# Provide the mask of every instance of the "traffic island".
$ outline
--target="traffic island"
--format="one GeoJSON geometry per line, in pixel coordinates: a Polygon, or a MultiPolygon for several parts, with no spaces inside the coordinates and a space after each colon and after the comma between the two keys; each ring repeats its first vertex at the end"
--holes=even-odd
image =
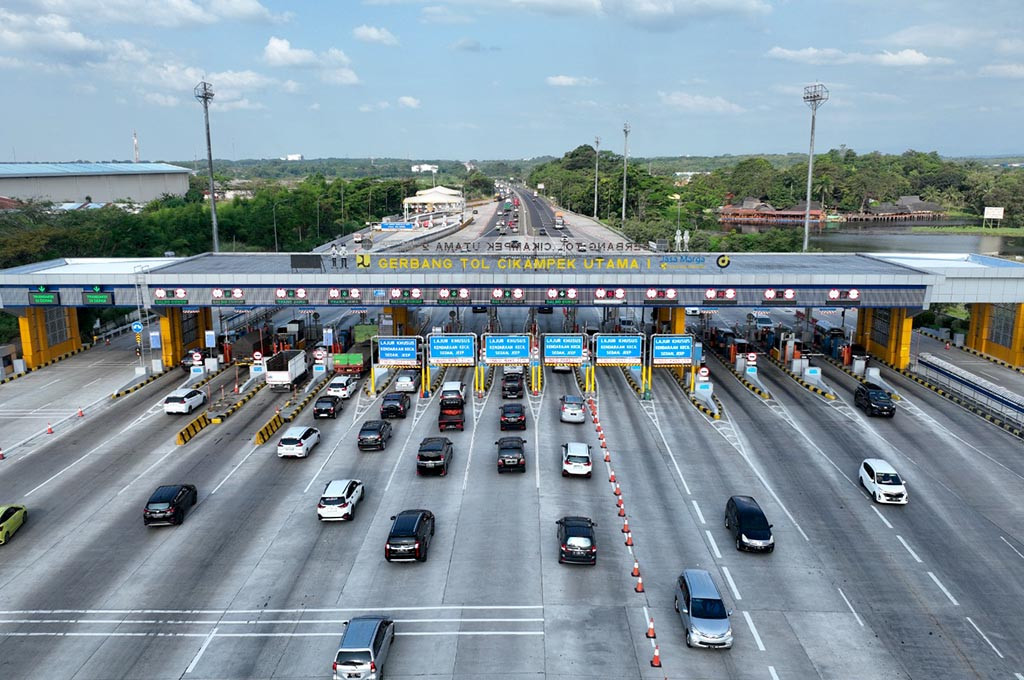
{"type": "Polygon", "coordinates": [[[726,368],[750,391],[761,398],[767,400],[772,398],[770,392],[755,384],[748,379],[741,373],[735,370],[735,367],[729,364],[723,356],[713,349],[705,345],[705,352],[713,356],[726,368]]]}
{"type": "Polygon", "coordinates": [[[804,388],[830,401],[836,400],[836,395],[810,383],[797,374],[792,371],[784,364],[769,354],[764,354],[765,357],[782,371],[793,379],[804,388]]]}
{"type": "Polygon", "coordinates": [[[211,424],[211,420],[205,412],[189,423],[186,427],[179,431],[176,437],[176,444],[180,446],[185,444],[197,435],[201,431],[211,424]]]}
{"type": "Polygon", "coordinates": [[[260,382],[252,389],[247,392],[237,401],[220,414],[212,418],[213,424],[220,424],[238,410],[247,402],[255,396],[260,390],[266,386],[266,382],[260,382]]]}

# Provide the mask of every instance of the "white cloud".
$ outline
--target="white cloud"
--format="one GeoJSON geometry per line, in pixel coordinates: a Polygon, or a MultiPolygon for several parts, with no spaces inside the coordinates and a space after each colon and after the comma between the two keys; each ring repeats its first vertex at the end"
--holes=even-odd
{"type": "Polygon", "coordinates": [[[651,30],[671,30],[693,21],[718,17],[732,19],[737,15],[753,16],[766,14],[771,11],[771,6],[767,0],[601,0],[600,5],[604,13],[610,16],[619,16],[629,23],[651,30]]]}
{"type": "Polygon", "coordinates": [[[292,16],[289,12],[279,15],[274,15],[257,0],[209,0],[209,10],[215,15],[228,19],[263,22],[278,22],[290,20],[292,16]]]}
{"type": "Polygon", "coordinates": [[[597,84],[599,81],[593,78],[563,75],[557,75],[553,76],[549,76],[544,80],[549,86],[562,87],[588,86],[597,84]]]}
{"type": "Polygon", "coordinates": [[[439,5],[425,6],[421,11],[421,21],[425,23],[440,24],[462,24],[471,22],[472,18],[466,15],[454,12],[447,7],[439,5]]]}
{"type": "Polygon", "coordinates": [[[300,83],[290,79],[286,80],[282,83],[282,89],[287,93],[295,93],[301,91],[302,87],[300,83]]]}
{"type": "Polygon", "coordinates": [[[993,64],[982,67],[979,71],[980,75],[988,77],[1007,78],[1017,79],[1024,78],[1024,64],[1020,63],[1005,63],[1003,64],[993,64]]]}
{"type": "Polygon", "coordinates": [[[16,14],[0,7],[0,48],[13,52],[41,54],[76,54],[101,53],[104,48],[102,41],[90,38],[73,29],[71,22],[65,17],[54,14],[37,15],[16,14]]]}
{"type": "Polygon", "coordinates": [[[957,24],[942,24],[934,23],[909,26],[882,37],[871,42],[904,46],[942,48],[960,48],[977,46],[981,42],[992,36],[992,32],[985,30],[957,24]]]}
{"type": "Polygon", "coordinates": [[[270,66],[310,66],[316,63],[316,56],[313,50],[292,48],[289,40],[273,36],[272,35],[264,49],[264,59],[270,66]]]}
{"type": "Polygon", "coordinates": [[[1011,54],[1024,53],[1024,38],[1002,38],[996,41],[996,50],[1005,54],[1011,54]]]}
{"type": "Polygon", "coordinates": [[[228,101],[223,101],[219,102],[215,101],[211,103],[211,107],[220,111],[241,110],[259,110],[267,108],[263,104],[251,101],[247,98],[241,98],[228,101]]]}
{"type": "Polygon", "coordinates": [[[176,96],[162,93],[152,92],[143,93],[143,99],[152,104],[163,107],[175,107],[182,101],[176,96]]]}
{"type": "Polygon", "coordinates": [[[394,46],[399,44],[398,40],[388,29],[379,27],[374,27],[366,25],[357,26],[353,31],[353,36],[358,40],[369,43],[374,43],[389,46],[394,46]]]}
{"type": "Polygon", "coordinates": [[[308,110],[313,111],[319,111],[321,107],[320,103],[316,102],[314,102],[308,106],[308,110]]]}
{"type": "Polygon", "coordinates": [[[659,92],[658,96],[663,104],[680,111],[695,113],[741,113],[745,110],[738,105],[719,96],[709,97],[701,95],[696,95],[678,91],[672,92],[659,92]]]}
{"type": "Polygon", "coordinates": [[[399,106],[405,108],[416,109],[420,108],[421,103],[419,99],[411,96],[400,96],[397,101],[399,106]]]}
{"type": "Polygon", "coordinates": [[[776,46],[767,52],[766,56],[782,60],[815,65],[839,65],[863,63],[884,66],[920,66],[938,64],[950,64],[952,60],[941,57],[930,57],[914,49],[904,49],[897,52],[884,51],[870,54],[844,51],[834,48],[820,48],[810,47],[794,50],[776,46]]]}
{"type": "Polygon", "coordinates": [[[390,108],[390,103],[386,101],[380,101],[375,103],[362,105],[358,108],[360,112],[367,113],[384,110],[390,108]]]}
{"type": "Polygon", "coordinates": [[[92,21],[103,23],[143,24],[148,26],[171,27],[211,24],[224,20],[233,20],[264,22],[278,22],[287,20],[291,17],[290,12],[275,16],[257,0],[38,0],[38,4],[49,11],[58,13],[82,21],[92,21]]]}

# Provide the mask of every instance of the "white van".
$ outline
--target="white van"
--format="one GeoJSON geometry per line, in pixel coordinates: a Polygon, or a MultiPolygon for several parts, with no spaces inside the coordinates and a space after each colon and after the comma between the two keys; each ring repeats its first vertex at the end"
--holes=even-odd
{"type": "Polygon", "coordinates": [[[440,394],[441,407],[452,406],[463,406],[465,399],[465,384],[459,381],[446,381],[442,383],[440,394]]]}
{"type": "Polygon", "coordinates": [[[881,459],[865,459],[862,463],[859,470],[859,481],[877,503],[907,504],[909,500],[905,482],[889,463],[881,459]]]}

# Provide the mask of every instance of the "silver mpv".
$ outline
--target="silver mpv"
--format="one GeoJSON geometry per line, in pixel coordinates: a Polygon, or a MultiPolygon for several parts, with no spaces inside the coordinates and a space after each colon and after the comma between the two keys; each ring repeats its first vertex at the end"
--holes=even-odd
{"type": "Polygon", "coordinates": [[[686,632],[686,645],[690,646],[718,648],[732,648],[733,636],[729,617],[732,612],[727,610],[717,587],[708,572],[704,570],[690,569],[683,571],[678,578],[674,606],[679,615],[686,632]]]}
{"type": "Polygon", "coordinates": [[[353,618],[348,623],[339,645],[333,665],[333,680],[376,680],[383,677],[386,660],[395,635],[395,622],[386,617],[377,615],[367,615],[353,618]]]}

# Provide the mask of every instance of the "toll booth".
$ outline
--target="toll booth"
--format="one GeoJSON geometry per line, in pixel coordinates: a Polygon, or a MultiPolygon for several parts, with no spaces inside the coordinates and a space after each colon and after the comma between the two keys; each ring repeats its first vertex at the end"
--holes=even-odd
{"type": "Polygon", "coordinates": [[[714,347],[722,351],[728,351],[728,347],[736,341],[736,334],[734,330],[723,326],[714,329],[709,339],[714,347]]]}
{"type": "Polygon", "coordinates": [[[792,359],[802,357],[806,351],[803,343],[793,331],[779,332],[770,351],[772,357],[778,361],[788,364],[792,359]]]}
{"type": "Polygon", "coordinates": [[[814,345],[819,348],[827,355],[840,360],[843,346],[847,345],[846,335],[843,329],[841,328],[818,324],[814,328],[814,345]]]}

